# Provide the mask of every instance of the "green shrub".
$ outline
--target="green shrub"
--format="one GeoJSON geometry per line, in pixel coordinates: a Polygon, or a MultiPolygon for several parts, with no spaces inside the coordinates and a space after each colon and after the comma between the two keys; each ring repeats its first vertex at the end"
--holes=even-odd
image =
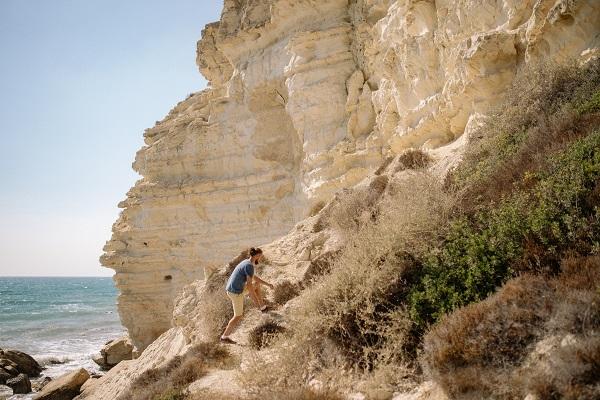
{"type": "Polygon", "coordinates": [[[600,174],[600,132],[595,132],[587,137],[572,143],[565,152],[550,158],[548,170],[536,173],[537,184],[530,190],[517,192],[501,201],[498,205],[482,211],[471,217],[462,217],[451,224],[442,246],[431,251],[425,259],[419,281],[410,289],[409,306],[411,316],[416,323],[423,328],[458,307],[484,299],[517,272],[515,268],[536,270],[543,266],[555,271],[562,253],[573,246],[585,253],[589,253],[595,240],[599,238],[600,229],[596,204],[591,204],[586,200],[595,191],[600,174]],[[525,245],[528,241],[538,244],[543,250],[538,259],[528,258],[525,245]]]}
{"type": "Polygon", "coordinates": [[[428,374],[453,397],[489,398],[493,399],[522,398],[531,393],[543,399],[550,398],[572,399],[597,398],[600,393],[599,379],[600,355],[600,294],[597,290],[600,286],[600,257],[569,258],[562,261],[562,272],[556,277],[527,274],[511,280],[496,293],[481,302],[470,304],[445,317],[425,335],[422,361],[428,374]]]}

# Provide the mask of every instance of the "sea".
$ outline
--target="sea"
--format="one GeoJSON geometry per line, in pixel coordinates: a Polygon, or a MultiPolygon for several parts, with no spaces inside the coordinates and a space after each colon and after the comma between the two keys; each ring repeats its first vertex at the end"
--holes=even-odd
{"type": "MultiPolygon", "coordinates": [[[[33,356],[45,369],[42,374],[54,378],[81,367],[85,368],[91,373],[102,373],[90,356],[99,352],[106,342],[124,335],[125,331],[120,322],[116,306],[117,292],[111,277],[0,277],[0,348],[20,350],[33,356]]],[[[10,396],[12,392],[8,387],[0,385],[0,398],[27,399],[28,396],[10,396]]]]}

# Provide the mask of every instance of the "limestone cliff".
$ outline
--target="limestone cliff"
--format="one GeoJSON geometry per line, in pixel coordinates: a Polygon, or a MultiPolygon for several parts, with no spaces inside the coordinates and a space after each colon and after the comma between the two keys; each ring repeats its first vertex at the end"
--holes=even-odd
{"type": "Polygon", "coordinates": [[[225,0],[221,20],[205,27],[197,47],[197,64],[211,87],[184,100],[144,135],[146,145],[138,152],[133,167],[142,177],[128,193],[101,262],[116,271],[115,281],[120,291],[119,308],[121,318],[137,348],[142,350],[172,325],[173,302],[182,287],[237,254],[245,246],[269,242],[287,233],[318,202],[329,199],[337,190],[357,184],[386,158],[410,147],[436,148],[455,142],[484,113],[499,100],[521,65],[543,61],[561,63],[572,57],[582,60],[597,56],[600,43],[600,3],[593,0],[504,0],[437,0],[225,0]]]}

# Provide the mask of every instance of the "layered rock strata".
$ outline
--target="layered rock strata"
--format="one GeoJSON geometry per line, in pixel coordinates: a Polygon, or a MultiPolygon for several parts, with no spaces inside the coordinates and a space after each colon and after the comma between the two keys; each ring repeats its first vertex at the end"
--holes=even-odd
{"type": "Polygon", "coordinates": [[[137,349],[143,349],[170,327],[174,299],[183,286],[230,259],[245,246],[268,242],[287,233],[318,202],[329,199],[337,190],[357,184],[385,158],[411,147],[437,148],[453,142],[454,149],[465,131],[498,102],[519,68],[531,62],[565,62],[572,57],[582,61],[597,56],[600,42],[600,3],[593,0],[508,0],[500,2],[485,0],[402,0],[225,0],[221,20],[206,27],[198,44],[197,62],[201,72],[210,82],[210,87],[185,99],[144,135],[146,145],[138,152],[133,167],[142,177],[128,194],[101,261],[105,266],[115,269],[121,319],[137,349]]]}

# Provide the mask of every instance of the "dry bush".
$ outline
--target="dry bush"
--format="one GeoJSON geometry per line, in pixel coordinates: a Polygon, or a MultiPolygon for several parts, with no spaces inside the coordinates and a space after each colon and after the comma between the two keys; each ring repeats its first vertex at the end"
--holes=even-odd
{"type": "Polygon", "coordinates": [[[183,392],[186,386],[203,376],[206,372],[208,367],[211,363],[219,362],[227,358],[229,354],[225,348],[221,346],[213,344],[201,343],[190,349],[185,355],[176,357],[163,367],[148,370],[138,377],[132,384],[129,390],[120,397],[121,400],[171,399],[176,400],[185,398],[183,392]]]}
{"type": "Polygon", "coordinates": [[[298,296],[300,292],[300,288],[298,284],[292,284],[289,280],[285,280],[276,284],[273,291],[273,299],[276,304],[283,305],[287,303],[290,300],[298,296]]]}
{"type": "MultiPolygon", "coordinates": [[[[286,392],[290,388],[305,387],[317,374],[320,380],[329,371],[337,377],[337,384],[341,383],[344,369],[340,361],[342,356],[335,345],[315,332],[311,332],[301,337],[291,330],[286,334],[274,337],[269,348],[256,354],[253,360],[253,373],[240,373],[237,378],[241,385],[249,390],[249,393],[258,397],[265,392],[266,387],[270,393],[286,392]]],[[[270,398],[268,395],[263,398],[270,398]]]]}
{"type": "Polygon", "coordinates": [[[353,235],[360,227],[374,217],[373,213],[375,209],[375,205],[383,194],[387,186],[389,178],[383,174],[375,177],[367,187],[356,188],[351,190],[344,190],[339,197],[339,202],[333,206],[328,219],[328,224],[338,231],[341,234],[346,237],[353,235]]]}
{"type": "Polygon", "coordinates": [[[563,273],[560,277],[560,284],[566,289],[589,290],[593,291],[597,287],[600,282],[600,256],[581,257],[568,257],[562,260],[561,265],[561,269],[563,273]]]}
{"type": "Polygon", "coordinates": [[[468,395],[490,398],[521,398],[530,393],[545,399],[563,398],[567,399],[596,398],[600,393],[600,266],[598,256],[564,259],[562,273],[556,278],[526,275],[509,281],[499,292],[482,302],[465,307],[449,315],[432,328],[425,338],[422,361],[427,373],[453,397],[468,395]]]}
{"type": "Polygon", "coordinates": [[[207,282],[199,302],[203,311],[197,315],[197,331],[196,333],[198,337],[208,341],[217,341],[227,325],[228,321],[233,317],[233,311],[230,300],[226,294],[225,287],[227,276],[223,273],[218,273],[211,276],[207,282]]]}
{"type": "Polygon", "coordinates": [[[330,272],[332,266],[339,257],[341,251],[330,251],[321,254],[316,258],[310,261],[310,264],[305,273],[302,280],[302,285],[305,287],[310,285],[320,278],[322,276],[330,272]]]}
{"type": "Polygon", "coordinates": [[[330,267],[330,271],[305,292],[298,313],[299,320],[295,328],[298,341],[310,337],[315,332],[328,338],[345,353],[347,360],[365,368],[375,368],[377,364],[390,360],[392,353],[397,360],[415,351],[410,322],[399,308],[412,273],[418,267],[413,256],[402,249],[408,249],[416,255],[429,237],[432,241],[440,225],[453,205],[453,197],[442,190],[437,180],[425,173],[410,173],[397,182],[390,183],[393,196],[387,196],[379,201],[379,218],[366,222],[350,239],[345,248],[330,267]]]}
{"type": "Polygon", "coordinates": [[[397,165],[395,169],[395,173],[405,170],[410,169],[421,169],[426,168],[432,163],[432,159],[424,150],[411,148],[404,151],[398,157],[398,161],[397,165]]]}
{"type": "Polygon", "coordinates": [[[285,332],[286,330],[283,326],[274,321],[265,321],[251,330],[248,334],[248,341],[250,345],[253,349],[259,350],[270,345],[274,338],[279,335],[285,332]]]}
{"type": "Polygon", "coordinates": [[[543,278],[531,276],[523,276],[507,283],[500,292],[481,302],[457,310],[431,329],[424,339],[424,350],[422,362],[433,378],[454,396],[472,390],[478,390],[490,395],[494,391],[493,386],[498,384],[498,380],[506,379],[507,370],[495,367],[493,373],[485,373],[489,366],[505,366],[518,365],[526,354],[525,349],[541,335],[541,326],[548,317],[552,288],[543,278]]]}

